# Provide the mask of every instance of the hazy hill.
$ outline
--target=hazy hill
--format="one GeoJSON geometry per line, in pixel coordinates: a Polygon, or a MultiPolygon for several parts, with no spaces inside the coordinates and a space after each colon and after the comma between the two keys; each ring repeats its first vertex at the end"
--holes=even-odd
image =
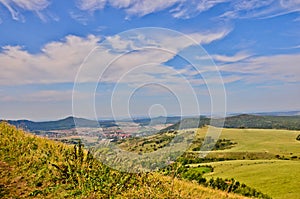
{"type": "Polygon", "coordinates": [[[75,125],[78,127],[99,127],[99,126],[103,127],[116,126],[115,122],[113,121],[100,121],[90,120],[82,118],[70,117],[68,117],[63,119],[55,121],[37,122],[35,122],[27,120],[12,120],[6,121],[9,123],[17,127],[19,127],[29,131],[44,130],[42,131],[57,130],[70,129],[75,127],[75,125]]]}
{"type": "Polygon", "coordinates": [[[134,121],[134,122],[144,126],[150,125],[163,124],[174,124],[180,121],[182,117],[178,116],[174,116],[168,117],[158,116],[160,117],[148,118],[141,118],[132,120],[134,121]]]}
{"type": "MultiPolygon", "coordinates": [[[[143,126],[151,125],[164,124],[166,123],[171,124],[175,124],[161,131],[192,128],[196,128],[212,124],[214,126],[228,128],[244,128],[279,129],[300,130],[300,116],[274,116],[256,115],[242,114],[240,115],[231,116],[225,118],[225,122],[223,127],[223,119],[212,119],[206,117],[202,116],[198,118],[185,118],[180,121],[181,117],[177,116],[171,117],[167,117],[145,118],[134,119],[133,122],[137,123],[143,126]],[[211,119],[214,122],[211,123],[211,119]]],[[[68,117],[63,119],[55,121],[37,122],[26,120],[12,120],[6,121],[9,123],[17,127],[22,128],[29,131],[36,131],[40,130],[44,131],[69,129],[74,128],[76,123],[76,127],[108,127],[117,126],[117,122],[113,120],[104,120],[100,121],[90,120],[82,118],[68,117]]],[[[125,122],[128,120],[123,120],[121,121],[125,122]]]]}
{"type": "Polygon", "coordinates": [[[300,111],[282,111],[280,112],[265,112],[253,113],[253,115],[257,115],[268,116],[298,116],[300,115],[300,111]]]}
{"type": "Polygon", "coordinates": [[[225,120],[224,127],[227,128],[252,128],[271,129],[283,129],[296,130],[300,130],[300,116],[265,116],[251,115],[243,114],[237,116],[227,117],[225,120]]]}
{"type": "Polygon", "coordinates": [[[164,131],[180,129],[195,128],[200,127],[206,125],[212,125],[217,127],[232,128],[248,128],[271,129],[281,129],[296,130],[300,130],[300,116],[262,116],[256,115],[242,114],[235,116],[228,117],[221,119],[212,119],[203,117],[199,119],[195,118],[187,118],[161,131],[164,131]],[[223,121],[225,121],[224,123],[223,125],[223,121]]]}
{"type": "MultiPolygon", "coordinates": [[[[77,118],[71,116],[66,118],[54,121],[36,122],[28,120],[8,120],[7,122],[19,128],[30,131],[42,131],[59,130],[70,129],[76,127],[74,126],[81,127],[88,127],[92,128],[101,127],[108,127],[117,126],[118,121],[110,120],[100,120],[98,121],[81,118],[77,118]]],[[[180,121],[182,117],[176,116],[172,117],[162,117],[148,118],[144,118],[134,119],[133,122],[134,122],[143,126],[151,125],[164,124],[174,124],[180,121]]],[[[131,122],[133,121],[131,120],[119,120],[122,122],[131,122]]]]}

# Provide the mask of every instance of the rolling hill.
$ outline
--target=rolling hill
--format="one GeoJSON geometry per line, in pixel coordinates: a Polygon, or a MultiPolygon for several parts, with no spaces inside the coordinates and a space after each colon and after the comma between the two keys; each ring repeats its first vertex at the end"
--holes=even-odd
{"type": "Polygon", "coordinates": [[[246,197],[209,188],[190,182],[173,178],[156,173],[125,173],[114,170],[102,164],[89,153],[83,149],[81,145],[73,146],[67,145],[31,135],[10,125],[5,122],[0,122],[0,198],[87,198],[91,199],[96,198],[200,198],[222,199],[229,198],[234,198],[238,199],[246,197]]]}
{"type": "Polygon", "coordinates": [[[146,118],[142,118],[130,120],[122,120],[118,121],[112,120],[100,120],[98,121],[81,118],[80,118],[69,116],[69,117],[62,119],[54,121],[34,122],[35,121],[25,120],[8,120],[7,122],[10,124],[28,131],[41,131],[60,130],[71,129],[77,127],[88,127],[92,128],[103,127],[110,127],[117,126],[119,121],[120,122],[134,122],[142,126],[162,124],[174,124],[180,121],[182,117],[173,116],[175,117],[164,117],[146,118]]]}
{"type": "MultiPolygon", "coordinates": [[[[297,115],[293,116],[274,116],[241,114],[241,115],[230,116],[225,118],[225,122],[223,127],[223,119],[211,119],[204,116],[201,116],[197,118],[183,118],[175,116],[171,117],[142,118],[130,120],[122,120],[119,122],[134,122],[142,126],[162,124],[174,124],[160,131],[163,132],[170,130],[186,129],[191,128],[195,128],[202,127],[206,125],[211,125],[211,122],[213,122],[213,126],[219,127],[230,128],[247,128],[270,129],[277,129],[300,130],[300,116],[297,115]]],[[[108,127],[117,126],[118,121],[110,120],[102,120],[98,121],[81,118],[71,117],[71,116],[66,118],[55,121],[36,122],[28,120],[8,120],[7,122],[15,126],[23,129],[29,131],[39,131],[61,130],[74,128],[76,123],[76,127],[89,127],[93,128],[100,127],[108,127]]]]}
{"type": "Polygon", "coordinates": [[[98,121],[81,118],[71,117],[71,116],[60,120],[54,121],[39,122],[35,122],[28,120],[12,120],[6,121],[9,123],[17,127],[22,128],[25,130],[32,131],[43,130],[41,131],[58,130],[70,129],[75,127],[75,125],[78,127],[100,127],[98,126],[105,127],[116,126],[115,122],[113,121],[98,121]]]}
{"type": "Polygon", "coordinates": [[[212,125],[216,127],[233,128],[245,128],[268,129],[279,129],[296,130],[300,130],[300,116],[264,116],[254,115],[242,114],[240,115],[227,117],[224,119],[213,119],[202,117],[200,119],[194,118],[187,118],[173,125],[168,127],[160,131],[163,132],[170,130],[173,130],[193,128],[201,127],[205,125],[212,125]],[[223,121],[225,121],[224,123],[223,125],[223,121]]]}

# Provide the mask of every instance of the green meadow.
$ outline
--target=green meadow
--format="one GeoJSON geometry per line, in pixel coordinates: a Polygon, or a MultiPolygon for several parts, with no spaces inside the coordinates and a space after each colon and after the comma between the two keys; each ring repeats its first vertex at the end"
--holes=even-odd
{"type": "Polygon", "coordinates": [[[300,188],[300,161],[282,160],[236,160],[232,161],[215,162],[206,164],[204,165],[210,165],[214,168],[214,172],[204,174],[204,177],[210,178],[213,177],[229,178],[233,178],[254,188],[267,194],[273,198],[286,199],[299,198],[300,188]]]}
{"type": "MultiPolygon", "coordinates": [[[[289,157],[295,156],[300,157],[300,141],[297,141],[296,138],[300,133],[300,131],[283,130],[269,129],[223,129],[221,134],[219,138],[222,139],[228,139],[232,141],[238,143],[231,148],[220,151],[215,151],[212,153],[226,153],[230,152],[235,153],[241,152],[246,153],[244,152],[257,153],[264,153],[289,157]]],[[[204,137],[207,131],[208,126],[197,130],[197,137],[204,137]]],[[[211,127],[212,131],[217,128],[211,127]]]]}
{"type": "MultiPolygon", "coordinates": [[[[228,139],[236,143],[232,148],[219,151],[213,151],[206,157],[222,157],[231,158],[235,160],[205,163],[199,165],[209,165],[213,167],[213,172],[202,175],[207,178],[214,178],[219,177],[224,178],[233,178],[254,188],[262,192],[267,194],[273,198],[285,199],[299,198],[300,188],[300,163],[299,159],[300,155],[300,142],[295,139],[300,133],[299,131],[268,129],[223,129],[219,139],[228,139]],[[247,158],[247,155],[252,158],[247,158]]],[[[198,130],[197,136],[202,138],[206,134],[208,126],[198,130]]],[[[200,164],[191,164],[192,168],[200,164]]]]}

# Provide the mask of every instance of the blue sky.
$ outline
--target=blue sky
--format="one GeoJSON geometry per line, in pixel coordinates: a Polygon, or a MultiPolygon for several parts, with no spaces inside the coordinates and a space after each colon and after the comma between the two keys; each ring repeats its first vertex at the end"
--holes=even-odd
{"type": "Polygon", "coordinates": [[[300,110],[300,0],[174,0],[156,1],[128,0],[73,0],[69,1],[47,0],[0,0],[0,118],[9,119],[22,119],[45,120],[61,118],[73,114],[81,117],[98,118],[158,115],[193,115],[210,113],[213,109],[217,112],[251,112],[300,110]],[[118,56],[122,56],[105,70],[105,64],[118,56]],[[135,29],[144,27],[158,27],[150,29],[135,29]],[[156,48],[148,50],[140,47],[156,48]]]}

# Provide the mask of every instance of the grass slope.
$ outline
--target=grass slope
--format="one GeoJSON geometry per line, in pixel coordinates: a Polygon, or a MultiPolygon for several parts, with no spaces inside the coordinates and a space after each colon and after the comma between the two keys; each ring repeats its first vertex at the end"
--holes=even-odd
{"type": "Polygon", "coordinates": [[[234,178],[239,181],[259,190],[275,199],[295,199],[299,198],[300,188],[300,161],[280,160],[237,160],[233,161],[216,162],[207,164],[204,165],[211,165],[214,169],[214,173],[210,173],[203,175],[206,177],[215,177],[230,178],[234,178]]]}
{"type": "Polygon", "coordinates": [[[156,173],[134,174],[122,173],[111,169],[100,163],[79,147],[70,146],[34,136],[16,128],[4,122],[0,123],[0,197],[5,198],[211,198],[215,199],[224,198],[246,198],[244,197],[203,187],[196,184],[160,175],[156,173]]]}
{"type": "MultiPolygon", "coordinates": [[[[253,153],[260,153],[284,156],[287,157],[296,156],[300,157],[300,141],[297,141],[296,138],[300,133],[299,131],[282,130],[268,129],[223,129],[219,139],[228,139],[236,143],[233,148],[223,150],[222,153],[248,153],[246,152],[253,153]]],[[[207,132],[207,126],[198,130],[197,136],[204,137],[207,132]]],[[[219,152],[212,152],[217,154],[219,152]]]]}
{"type": "MultiPolygon", "coordinates": [[[[232,148],[221,151],[213,151],[206,157],[219,157],[237,159],[232,161],[226,161],[210,163],[206,163],[203,165],[210,165],[214,167],[214,173],[205,174],[204,177],[210,177],[233,178],[275,198],[286,199],[299,198],[300,188],[300,163],[299,159],[300,155],[300,141],[295,140],[298,134],[299,136],[299,131],[280,130],[270,129],[223,129],[220,138],[223,139],[229,139],[237,143],[232,148]],[[274,156],[277,155],[290,159],[291,160],[279,160],[274,156]],[[258,159],[256,160],[242,160],[243,158],[248,159],[258,159]]],[[[207,131],[207,126],[198,130],[197,137],[204,137],[207,131]]],[[[193,166],[198,166],[198,164],[194,164],[193,166]]]]}

